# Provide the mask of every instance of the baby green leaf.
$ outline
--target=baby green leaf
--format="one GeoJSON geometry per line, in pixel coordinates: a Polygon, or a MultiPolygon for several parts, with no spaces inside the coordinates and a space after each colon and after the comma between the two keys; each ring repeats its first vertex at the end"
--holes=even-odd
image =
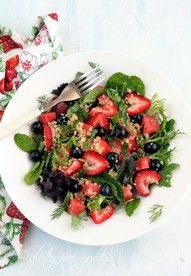
{"type": "Polygon", "coordinates": [[[96,88],[92,90],[83,97],[82,102],[83,104],[87,104],[94,103],[97,99],[98,96],[104,92],[104,88],[100,88],[98,89],[96,88]]]}
{"type": "Polygon", "coordinates": [[[137,198],[133,199],[129,201],[126,203],[125,208],[126,213],[130,218],[131,216],[138,207],[140,204],[140,198],[137,198]]]}
{"type": "Polygon", "coordinates": [[[28,153],[29,153],[37,149],[38,148],[38,144],[37,143],[33,138],[28,136],[24,134],[17,133],[16,135],[15,133],[14,140],[15,142],[18,147],[22,150],[28,153]]]}
{"type": "Polygon", "coordinates": [[[177,169],[179,166],[179,164],[173,163],[172,163],[168,165],[165,165],[164,169],[160,172],[161,178],[161,179],[158,185],[161,186],[170,187],[171,185],[171,180],[173,171],[177,169]]]}
{"type": "Polygon", "coordinates": [[[35,163],[29,172],[25,175],[24,180],[26,184],[30,185],[35,183],[38,179],[39,178],[42,171],[43,165],[44,167],[44,160],[43,162],[39,162],[35,163]]]}

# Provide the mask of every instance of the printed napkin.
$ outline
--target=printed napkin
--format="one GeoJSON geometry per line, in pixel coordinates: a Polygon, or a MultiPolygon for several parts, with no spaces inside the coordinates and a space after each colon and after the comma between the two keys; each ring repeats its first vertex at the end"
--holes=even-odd
{"type": "MultiPolygon", "coordinates": [[[[32,35],[28,38],[20,35],[5,27],[0,27],[0,121],[4,112],[4,111],[10,100],[11,100],[19,86],[32,74],[37,70],[48,63],[62,55],[63,55],[63,47],[61,39],[57,34],[58,28],[58,16],[54,12],[45,16],[39,16],[36,25],[32,27],[32,35]]],[[[21,251],[23,242],[30,224],[29,220],[23,216],[8,196],[5,190],[1,178],[0,181],[0,269],[12,263],[16,262],[21,251]]]]}

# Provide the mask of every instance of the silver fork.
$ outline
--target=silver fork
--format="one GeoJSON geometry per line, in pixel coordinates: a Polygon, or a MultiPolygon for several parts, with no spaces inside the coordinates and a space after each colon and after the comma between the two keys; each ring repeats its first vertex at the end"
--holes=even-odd
{"type": "Polygon", "coordinates": [[[61,94],[55,99],[48,102],[43,108],[44,109],[38,109],[38,108],[30,112],[21,118],[15,120],[5,125],[0,125],[0,139],[2,139],[18,129],[24,125],[25,125],[36,118],[41,115],[41,113],[45,112],[49,110],[57,104],[63,101],[70,101],[78,99],[90,90],[94,88],[99,84],[106,78],[102,70],[101,70],[97,67],[88,72],[84,74],[83,74],[78,78],[69,83],[63,90],[61,94]]]}

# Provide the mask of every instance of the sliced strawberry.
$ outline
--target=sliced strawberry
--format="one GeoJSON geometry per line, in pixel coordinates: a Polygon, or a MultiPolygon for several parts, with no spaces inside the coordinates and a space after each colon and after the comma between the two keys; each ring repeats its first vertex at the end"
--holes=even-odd
{"type": "Polygon", "coordinates": [[[82,128],[85,134],[88,134],[86,135],[90,134],[90,133],[93,129],[92,125],[91,125],[87,123],[83,123],[82,128]]]}
{"type": "Polygon", "coordinates": [[[132,187],[129,185],[125,186],[122,187],[124,195],[124,200],[127,201],[133,198],[133,195],[131,191],[132,187]]]}
{"type": "Polygon", "coordinates": [[[4,84],[5,80],[3,79],[1,79],[0,82],[0,93],[4,94],[4,84]]]}
{"type": "Polygon", "coordinates": [[[62,170],[66,176],[71,176],[78,172],[81,168],[82,170],[83,164],[83,162],[79,160],[74,160],[66,169],[62,169],[62,170]]]}
{"type": "Polygon", "coordinates": [[[128,137],[123,140],[126,141],[128,144],[128,154],[134,153],[133,152],[138,150],[137,140],[135,136],[131,135],[128,136],[128,137]]]}
{"type": "Polygon", "coordinates": [[[98,113],[93,116],[91,117],[90,118],[88,122],[91,126],[96,127],[100,126],[106,129],[107,131],[109,128],[109,122],[106,116],[104,116],[106,115],[102,113],[98,113]]]}
{"type": "Polygon", "coordinates": [[[145,134],[152,135],[156,133],[160,130],[160,124],[157,119],[153,116],[144,115],[142,120],[143,132],[145,134]]]}
{"type": "Polygon", "coordinates": [[[8,69],[12,69],[16,67],[19,63],[19,57],[20,56],[16,55],[6,61],[6,71],[8,69]]]}
{"type": "Polygon", "coordinates": [[[108,162],[103,156],[96,152],[92,150],[91,150],[84,153],[83,158],[85,162],[83,168],[86,174],[91,176],[96,175],[98,175],[102,173],[109,168],[109,164],[108,162]]]}
{"type": "Polygon", "coordinates": [[[4,112],[5,111],[1,111],[0,109],[0,121],[2,119],[4,112]]]}
{"type": "Polygon", "coordinates": [[[94,150],[102,155],[106,155],[111,151],[111,147],[109,143],[103,138],[98,137],[94,139],[93,144],[93,146],[92,144],[94,150]]]}
{"type": "Polygon", "coordinates": [[[94,183],[88,180],[86,180],[83,186],[82,190],[85,195],[91,198],[94,197],[99,194],[100,190],[100,185],[99,185],[96,183],[94,183]]]}
{"type": "Polygon", "coordinates": [[[136,163],[136,170],[140,170],[149,169],[150,167],[150,158],[147,156],[143,156],[145,157],[141,157],[136,163]]]}
{"type": "Polygon", "coordinates": [[[70,201],[68,209],[68,211],[71,215],[78,216],[85,210],[85,206],[83,201],[77,198],[72,198],[70,201]]]}
{"type": "Polygon", "coordinates": [[[13,89],[13,82],[11,81],[6,80],[4,84],[4,90],[9,92],[10,91],[13,89]]]}
{"type": "Polygon", "coordinates": [[[103,94],[99,96],[98,99],[100,106],[95,107],[90,110],[90,115],[93,116],[98,113],[103,113],[107,118],[111,118],[113,116],[117,113],[117,107],[114,103],[109,97],[104,94],[103,94]]]}
{"type": "Polygon", "coordinates": [[[23,48],[21,44],[19,44],[12,39],[11,36],[7,35],[2,35],[4,36],[0,36],[0,46],[4,47],[3,48],[4,53],[6,53],[14,49],[19,48],[23,48]]]}
{"type": "Polygon", "coordinates": [[[161,179],[160,174],[159,175],[156,171],[148,170],[143,170],[139,172],[138,172],[135,177],[135,186],[137,191],[140,195],[145,197],[149,195],[150,194],[149,187],[150,184],[158,183],[160,180],[161,179]]]}
{"type": "Polygon", "coordinates": [[[99,224],[110,218],[113,214],[115,208],[111,205],[108,205],[108,206],[102,209],[98,210],[92,211],[90,214],[91,219],[93,220],[95,224],[99,224]]]}
{"type": "Polygon", "coordinates": [[[52,149],[53,145],[53,138],[52,131],[50,126],[46,124],[44,124],[43,131],[44,135],[44,139],[45,149],[46,151],[50,151],[52,149]]]}
{"type": "Polygon", "coordinates": [[[131,106],[127,108],[127,113],[132,116],[133,115],[137,115],[145,111],[149,108],[151,104],[150,100],[142,96],[135,93],[128,93],[126,97],[126,102],[131,106]]]}
{"type": "Polygon", "coordinates": [[[40,115],[39,120],[40,122],[44,124],[48,124],[50,122],[54,121],[56,118],[56,112],[47,112],[49,113],[44,113],[40,115]]]}
{"type": "Polygon", "coordinates": [[[6,71],[5,75],[6,81],[12,81],[12,79],[14,79],[17,75],[17,73],[15,69],[13,68],[9,69],[6,69],[6,71]]]}

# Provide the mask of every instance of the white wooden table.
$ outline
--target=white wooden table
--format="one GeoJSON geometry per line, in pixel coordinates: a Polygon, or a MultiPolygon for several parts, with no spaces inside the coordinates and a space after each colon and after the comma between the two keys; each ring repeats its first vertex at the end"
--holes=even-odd
{"type": "MultiPolygon", "coordinates": [[[[16,0],[0,0],[0,23],[9,26],[22,33],[28,34],[36,16],[54,11],[59,13],[61,18],[60,30],[65,44],[65,53],[88,50],[101,50],[120,51],[152,64],[162,70],[177,86],[191,104],[191,80],[190,76],[191,56],[191,0],[80,0],[16,0]]],[[[30,230],[24,248],[22,260],[0,272],[2,276],[34,275],[41,276],[65,275],[69,276],[86,274],[92,276],[102,274],[110,276],[118,275],[123,276],[154,276],[162,275],[167,276],[184,276],[191,275],[191,202],[189,194],[184,202],[165,224],[155,230],[136,240],[119,245],[105,248],[81,246],[60,241],[50,236],[33,226],[30,230]]]]}

